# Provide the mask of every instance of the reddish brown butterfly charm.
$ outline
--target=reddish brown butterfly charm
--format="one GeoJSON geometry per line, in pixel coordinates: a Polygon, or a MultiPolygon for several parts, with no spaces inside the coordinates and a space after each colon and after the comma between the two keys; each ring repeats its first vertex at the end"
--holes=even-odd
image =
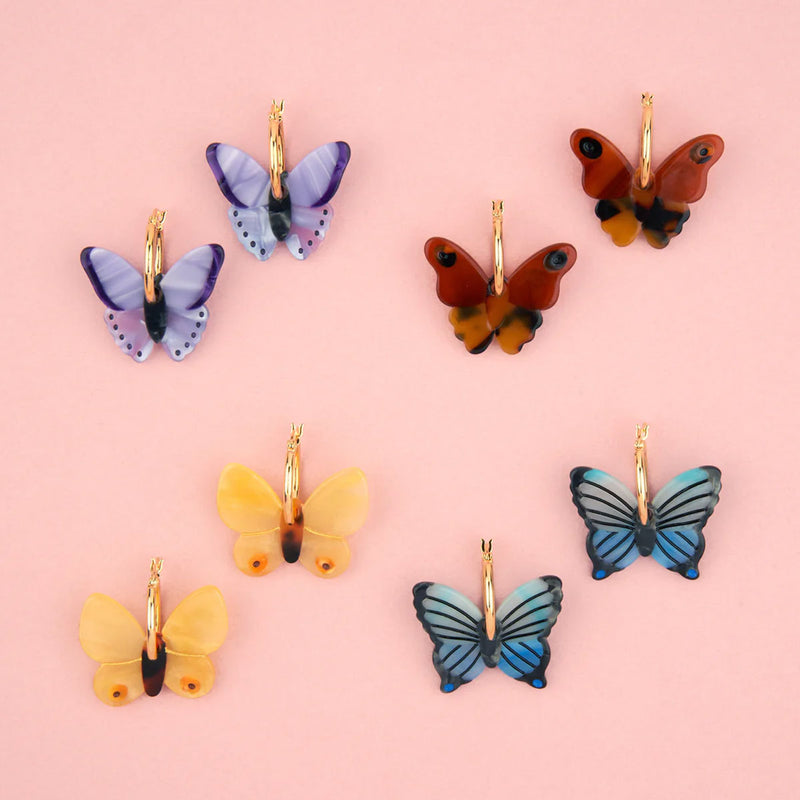
{"type": "Polygon", "coordinates": [[[430,238],[425,245],[425,257],[437,273],[437,295],[444,304],[452,307],[449,317],[456,336],[471,354],[484,352],[495,337],[505,353],[514,354],[534,338],[535,332],[542,322],[541,311],[553,306],[558,299],[561,279],[576,261],[577,253],[572,244],[560,243],[544,248],[526,260],[506,279],[503,273],[502,238],[502,202],[492,204],[495,233],[495,270],[493,278],[489,279],[470,255],[458,245],[442,237],[430,238]]]}
{"type": "Polygon", "coordinates": [[[655,171],[650,171],[650,153],[652,110],[652,95],[643,95],[642,149],[639,169],[635,170],[619,149],[601,134],[582,128],[572,132],[570,145],[583,167],[583,187],[588,195],[598,200],[594,210],[603,228],[618,247],[631,244],[641,229],[651,247],[665,248],[671,239],[679,234],[690,215],[689,204],[697,201],[705,194],[708,172],[723,154],[724,143],[720,136],[709,134],[696,137],[675,150],[655,171]]]}

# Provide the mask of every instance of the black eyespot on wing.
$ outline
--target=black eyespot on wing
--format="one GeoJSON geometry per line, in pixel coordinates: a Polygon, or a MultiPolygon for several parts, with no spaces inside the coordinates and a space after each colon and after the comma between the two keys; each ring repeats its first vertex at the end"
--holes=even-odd
{"type": "Polygon", "coordinates": [[[568,255],[562,250],[555,250],[548,253],[544,260],[545,268],[551,271],[558,271],[565,267],[568,261],[568,255]]]}
{"type": "Polygon", "coordinates": [[[595,214],[601,221],[605,221],[619,214],[621,210],[617,204],[612,200],[606,200],[599,200],[595,207],[595,214]]]}
{"type": "Polygon", "coordinates": [[[439,249],[436,254],[437,261],[444,267],[448,268],[454,265],[457,257],[455,252],[448,252],[442,249],[439,249]]]}
{"type": "Polygon", "coordinates": [[[704,142],[700,142],[693,147],[690,152],[690,157],[693,162],[699,164],[703,164],[708,162],[713,157],[714,151],[713,145],[704,142]]]}
{"type": "Polygon", "coordinates": [[[597,159],[602,155],[603,149],[599,141],[591,137],[583,137],[579,143],[580,152],[587,158],[592,159],[597,159]]]}

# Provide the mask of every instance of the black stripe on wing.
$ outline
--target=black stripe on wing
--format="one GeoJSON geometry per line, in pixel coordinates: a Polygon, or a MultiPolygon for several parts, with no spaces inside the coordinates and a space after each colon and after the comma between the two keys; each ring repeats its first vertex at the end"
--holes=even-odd
{"type": "Polygon", "coordinates": [[[485,666],[481,650],[482,639],[485,638],[483,616],[476,606],[462,594],[447,586],[430,582],[422,582],[413,587],[413,600],[418,618],[434,644],[432,659],[440,678],[440,689],[447,694],[478,676],[485,666]]]}

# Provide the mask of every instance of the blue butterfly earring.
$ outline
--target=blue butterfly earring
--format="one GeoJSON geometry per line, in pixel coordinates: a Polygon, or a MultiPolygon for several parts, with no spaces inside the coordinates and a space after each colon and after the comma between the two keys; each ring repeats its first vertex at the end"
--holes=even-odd
{"type": "Polygon", "coordinates": [[[155,209],[148,220],[145,250],[144,275],[119,255],[103,248],[87,247],[80,254],[81,263],[97,295],[106,307],[104,318],[108,329],[118,347],[135,361],[141,362],[147,359],[156,343],[160,343],[172,360],[181,361],[196,348],[205,330],[209,314],[205,304],[212,292],[224,259],[224,249],[218,244],[203,245],[192,250],[176,262],[167,272],[163,274],[163,227],[167,212],[155,209]]]}
{"type": "Polygon", "coordinates": [[[271,256],[279,242],[284,242],[290,253],[299,260],[304,260],[318,249],[330,227],[334,211],[329,203],[337,190],[351,155],[349,145],[342,141],[331,142],[312,151],[289,172],[285,170],[283,120],[284,103],[273,101],[269,117],[269,172],[244,152],[230,145],[212,142],[206,150],[206,158],[222,193],[231,204],[228,215],[234,231],[245,248],[262,262],[271,256]]]}
{"type": "Polygon", "coordinates": [[[637,492],[636,496],[620,481],[602,470],[586,467],[575,468],[569,473],[573,500],[588,529],[586,547],[593,566],[592,576],[599,581],[629,566],[639,555],[652,556],[658,564],[691,580],[699,578],[698,563],[704,552],[705,540],[702,532],[718,501],[721,485],[721,471],[715,466],[702,466],[683,472],[665,485],[650,502],[647,474],[646,441],[650,427],[644,424],[636,426],[635,457],[637,492]]]}
{"type": "Polygon", "coordinates": [[[483,564],[483,613],[472,601],[456,590],[438,583],[424,582],[416,584],[413,589],[413,600],[418,618],[434,644],[433,663],[441,679],[440,690],[449,693],[478,676],[485,667],[499,667],[507,675],[536,688],[543,688],[546,684],[545,671],[550,659],[550,650],[547,638],[559,614],[563,594],[561,580],[554,576],[544,576],[520,585],[496,610],[494,595],[492,542],[481,541],[483,564]]]}

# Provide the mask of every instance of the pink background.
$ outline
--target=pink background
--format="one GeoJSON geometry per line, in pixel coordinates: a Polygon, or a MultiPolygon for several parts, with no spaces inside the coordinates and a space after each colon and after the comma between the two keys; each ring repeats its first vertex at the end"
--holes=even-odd
{"type": "Polygon", "coordinates": [[[797,144],[798,6],[789,2],[682,2],[436,3],[195,2],[4,4],[4,393],[2,482],[5,531],[0,589],[4,612],[2,784],[8,797],[376,798],[445,797],[797,797],[797,530],[793,473],[797,463],[797,144]],[[233,535],[215,515],[215,485],[223,464],[241,460],[279,486],[289,422],[305,421],[305,491],[339,468],[359,465],[369,476],[372,509],[346,576],[327,583],[289,566],[264,579],[247,579],[233,566],[233,535]],[[165,612],[200,584],[215,583],[225,593],[231,624],[212,694],[195,704],[170,694],[111,710],[92,695],[93,662],[80,649],[77,634],[81,604],[92,591],[110,593],[143,619],[148,559],[163,555],[165,612]],[[651,481],[656,488],[682,469],[710,462],[723,468],[722,500],[706,529],[708,549],[695,584],[644,560],[603,584],[593,582],[566,479],[580,463],[606,468],[633,486],[632,426],[649,421],[651,481]],[[538,574],[557,573],[566,586],[563,612],[553,633],[548,689],[535,692],[493,670],[451,697],[440,694],[429,641],[414,617],[410,589],[418,579],[440,580],[480,598],[479,539],[494,536],[498,596],[538,574]],[[209,141],[230,142],[266,160],[268,104],[273,95],[285,97],[288,163],[335,137],[349,141],[354,155],[334,204],[337,216],[321,253],[300,264],[282,250],[262,265],[238,246],[203,154],[209,141]],[[198,353],[175,365],[160,350],[139,366],[116,352],[77,257],[83,245],[103,245],[141,265],[146,217],[154,205],[167,209],[167,263],[201,242],[220,241],[228,255],[210,305],[212,320],[198,353]],[[576,126],[595,127],[635,157],[642,90],[655,93],[655,162],[693,135],[719,132],[727,148],[684,232],[666,251],[613,247],[595,220],[567,139],[576,126]],[[451,236],[488,266],[491,252],[490,199],[506,202],[506,255],[510,267],[547,243],[566,239],[580,255],[534,342],[515,358],[494,350],[472,358],[453,337],[421,249],[429,235],[451,236]]]}

